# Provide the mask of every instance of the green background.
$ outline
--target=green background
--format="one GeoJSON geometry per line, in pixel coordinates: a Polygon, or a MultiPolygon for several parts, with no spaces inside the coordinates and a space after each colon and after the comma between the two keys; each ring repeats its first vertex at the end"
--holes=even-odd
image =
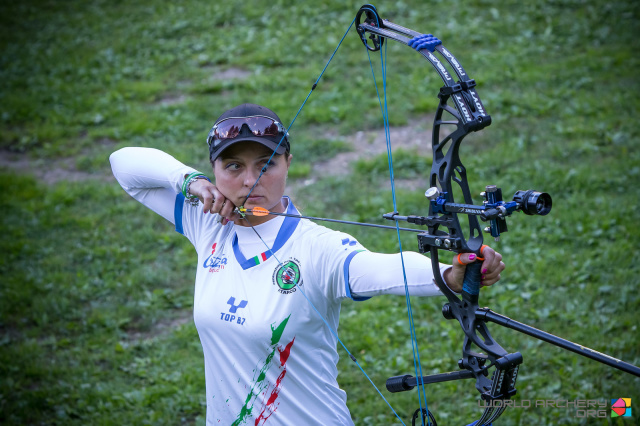
{"type": "MultiPolygon", "coordinates": [[[[26,1],[0,4],[0,183],[1,191],[0,328],[0,424],[204,424],[205,401],[202,353],[192,317],[195,252],[166,221],[143,208],[122,191],[109,172],[108,154],[123,146],[147,146],[161,149],[209,174],[205,139],[212,122],[225,109],[242,102],[263,103],[276,111],[289,124],[361,4],[348,1],[245,2],[183,1],[26,1]]],[[[503,254],[507,268],[499,285],[483,291],[481,303],[510,317],[635,364],[640,364],[638,273],[639,222],[638,33],[640,3],[633,1],[405,1],[377,2],[381,17],[440,38],[478,83],[478,91],[493,122],[487,129],[466,139],[460,151],[475,195],[488,184],[498,184],[509,197],[515,190],[534,188],[551,193],[555,204],[547,217],[513,216],[509,231],[494,247],[503,254]]],[[[357,151],[356,132],[384,131],[366,52],[352,29],[292,129],[294,162],[288,187],[305,214],[382,223],[381,214],[392,210],[384,155],[364,157],[343,166],[337,159],[357,151]],[[336,173],[319,173],[318,164],[329,164],[336,173]]],[[[509,350],[525,355],[514,400],[640,399],[640,379],[516,333],[491,327],[497,340],[509,350]]],[[[387,377],[413,371],[404,297],[379,297],[364,303],[344,303],[339,334],[380,388],[387,377]]],[[[390,125],[429,129],[441,81],[430,65],[410,49],[391,42],[387,50],[390,125]]],[[[414,299],[413,304],[424,374],[455,370],[463,337],[457,326],[441,317],[442,298],[414,299]]],[[[424,194],[431,156],[403,145],[394,152],[400,214],[426,214],[424,194]]],[[[356,425],[399,423],[341,349],[340,380],[356,425]]],[[[429,385],[428,401],[440,424],[463,425],[477,418],[481,411],[472,381],[429,385]]],[[[498,425],[631,424],[638,419],[578,419],[572,409],[512,408],[499,420],[498,425]]],[[[393,232],[341,227],[373,251],[393,252],[399,249],[393,232]]],[[[392,395],[382,390],[405,423],[417,407],[416,392],[392,395]]],[[[403,236],[403,249],[416,249],[414,235],[403,236]]]]}

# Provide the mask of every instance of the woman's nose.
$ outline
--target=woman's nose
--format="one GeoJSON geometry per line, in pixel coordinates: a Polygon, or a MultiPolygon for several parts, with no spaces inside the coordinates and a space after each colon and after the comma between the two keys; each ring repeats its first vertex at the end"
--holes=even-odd
{"type": "Polygon", "coordinates": [[[248,187],[252,187],[256,182],[260,173],[260,169],[256,170],[252,168],[248,169],[244,175],[244,185],[248,187]]]}

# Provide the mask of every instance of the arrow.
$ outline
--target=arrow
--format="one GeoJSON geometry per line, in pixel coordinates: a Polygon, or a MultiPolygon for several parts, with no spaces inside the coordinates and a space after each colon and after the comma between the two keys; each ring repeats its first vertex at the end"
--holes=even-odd
{"type": "Polygon", "coordinates": [[[242,215],[249,214],[255,216],[265,216],[269,215],[290,217],[297,218],[303,218],[313,220],[347,224],[393,230],[398,230],[418,233],[425,232],[418,229],[389,226],[369,223],[358,222],[324,218],[292,214],[275,212],[270,211],[262,207],[255,207],[251,209],[248,209],[244,207],[239,207],[235,209],[235,213],[242,215]]]}

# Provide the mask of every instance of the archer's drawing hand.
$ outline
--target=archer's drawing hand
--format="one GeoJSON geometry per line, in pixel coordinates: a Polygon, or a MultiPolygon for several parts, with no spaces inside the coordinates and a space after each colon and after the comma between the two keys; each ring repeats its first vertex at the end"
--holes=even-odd
{"type": "Polygon", "coordinates": [[[191,183],[189,190],[190,194],[197,196],[203,205],[203,213],[219,214],[221,218],[221,223],[225,226],[228,222],[232,222],[240,218],[238,214],[234,212],[236,206],[220,192],[214,184],[204,179],[199,179],[191,183]]]}
{"type": "MultiPolygon", "coordinates": [[[[482,253],[484,257],[481,268],[482,274],[481,286],[491,286],[500,280],[500,274],[505,268],[505,264],[503,263],[501,254],[487,246],[483,246],[482,253]]],[[[478,261],[475,254],[471,253],[464,253],[459,256],[462,265],[458,261],[458,255],[453,256],[452,267],[446,270],[443,277],[450,289],[457,293],[462,291],[464,275],[466,269],[466,265],[478,261]]]]}

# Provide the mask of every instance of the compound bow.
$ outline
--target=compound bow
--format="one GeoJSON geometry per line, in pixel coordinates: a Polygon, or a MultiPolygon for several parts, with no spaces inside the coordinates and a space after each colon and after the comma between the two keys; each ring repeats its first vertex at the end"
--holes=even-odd
{"type": "MultiPolygon", "coordinates": [[[[402,217],[397,211],[394,194],[394,211],[382,216],[394,222],[399,233],[398,221],[403,221],[427,227],[427,231],[418,234],[419,252],[430,254],[435,282],[448,300],[442,311],[446,319],[457,319],[465,335],[461,358],[458,362],[460,371],[422,376],[412,319],[408,288],[405,284],[416,367],[416,377],[405,375],[388,378],[386,386],[390,392],[406,391],[417,387],[424,396],[424,384],[474,378],[482,399],[488,403],[476,426],[488,426],[503,413],[508,404],[498,403],[509,399],[516,393],[515,384],[523,357],[519,352],[509,353],[493,339],[486,324],[491,321],[640,377],[640,368],[500,315],[486,308],[479,308],[478,301],[481,282],[481,263],[477,262],[467,265],[460,299],[445,283],[439,269],[439,249],[459,253],[474,253],[480,258],[483,246],[483,231],[498,240],[501,234],[507,231],[506,217],[520,210],[528,215],[547,215],[553,206],[549,194],[533,190],[517,191],[510,202],[503,201],[501,189],[493,185],[486,186],[483,205],[473,205],[465,168],[459,157],[459,145],[469,133],[483,129],[491,124],[491,117],[487,113],[475,88],[477,83],[470,78],[458,60],[445,48],[440,40],[430,34],[423,34],[380,18],[375,6],[368,4],[361,7],[289,126],[288,132],[327,68],[354,22],[358,33],[368,51],[380,52],[383,71],[384,103],[378,94],[385,123],[388,153],[391,158],[386,99],[386,73],[382,48],[387,39],[396,41],[415,49],[433,66],[444,82],[438,94],[439,102],[433,126],[433,160],[428,189],[424,195],[431,201],[428,216],[411,215],[402,217]],[[469,228],[466,233],[458,214],[464,214],[469,228]],[[464,203],[456,203],[454,193],[461,193],[464,203]],[[454,73],[454,77],[436,54],[444,59],[454,73]],[[481,228],[478,218],[489,224],[485,228],[481,228]],[[490,379],[488,371],[495,369],[490,379]],[[472,349],[474,344],[482,353],[472,349]],[[455,129],[451,132],[444,131],[450,127],[455,129]]],[[[427,407],[426,396],[412,417],[413,425],[419,418],[422,424],[436,422],[427,407]]],[[[338,338],[344,349],[365,374],[355,358],[338,338]]],[[[242,207],[238,211],[244,216],[255,213],[242,207]]],[[[391,187],[394,192],[392,161],[390,157],[391,187]]]]}
{"type": "MultiPolygon", "coordinates": [[[[418,235],[420,253],[430,253],[436,283],[449,301],[443,310],[446,319],[457,319],[465,334],[462,356],[458,363],[462,371],[423,377],[416,379],[408,375],[387,379],[387,389],[392,392],[409,390],[417,385],[466,378],[475,378],[477,388],[483,398],[491,401],[508,399],[516,393],[515,384],[519,367],[523,359],[519,352],[509,354],[492,337],[485,323],[476,318],[481,277],[480,262],[467,265],[461,301],[445,284],[439,269],[439,248],[459,253],[472,252],[480,257],[483,239],[477,215],[491,224],[487,230],[496,238],[507,230],[505,217],[531,203],[535,208],[525,209],[528,214],[547,214],[551,207],[551,199],[548,194],[528,191],[510,203],[503,203],[500,188],[488,185],[483,206],[473,205],[465,168],[459,157],[459,147],[465,136],[472,132],[480,130],[491,124],[491,118],[487,113],[475,88],[475,80],[471,79],[460,63],[443,45],[439,39],[429,34],[422,34],[380,18],[374,6],[365,4],[356,15],[356,28],[366,48],[371,51],[380,51],[386,39],[394,40],[413,48],[431,63],[445,83],[438,95],[440,100],[433,125],[433,162],[430,178],[430,187],[425,194],[430,200],[429,216],[401,216],[396,212],[384,215],[386,219],[413,223],[427,226],[428,231],[418,235]],[[468,215],[468,233],[463,229],[458,216],[460,212],[468,215]],[[434,53],[444,58],[455,72],[456,80],[434,53]],[[461,191],[465,204],[457,204],[453,198],[456,190],[461,191]],[[456,126],[452,133],[442,131],[444,126],[456,126]],[[488,370],[496,366],[492,379],[487,378],[488,370]],[[485,354],[472,351],[472,343],[480,348],[485,354]],[[450,99],[455,107],[448,105],[450,99]]],[[[477,426],[490,424],[504,412],[504,405],[489,404],[478,421],[477,426]]],[[[413,423],[420,416],[423,423],[430,412],[421,406],[413,416],[413,423]]]]}
{"type": "MultiPolygon", "coordinates": [[[[476,387],[487,404],[484,412],[475,425],[482,426],[490,424],[502,414],[507,405],[493,402],[510,399],[516,392],[515,385],[519,367],[524,359],[519,352],[509,353],[493,339],[486,325],[490,321],[527,334],[640,377],[640,368],[528,326],[478,306],[479,291],[481,283],[480,263],[476,262],[466,267],[461,299],[447,287],[441,275],[438,260],[439,250],[482,255],[483,230],[499,241],[500,234],[507,231],[506,217],[519,210],[528,215],[547,215],[553,206],[549,194],[532,190],[516,192],[510,202],[503,201],[501,189],[493,185],[486,186],[483,205],[473,205],[465,168],[459,157],[459,147],[465,136],[491,125],[491,118],[487,113],[475,88],[477,82],[470,78],[458,60],[444,47],[439,39],[429,34],[422,34],[380,18],[374,5],[363,5],[356,15],[356,29],[368,51],[379,51],[387,39],[394,40],[413,48],[429,61],[445,83],[438,95],[440,100],[433,125],[433,163],[430,176],[430,187],[424,195],[430,200],[429,216],[400,216],[396,211],[383,215],[387,220],[404,221],[428,227],[427,231],[418,235],[419,250],[423,253],[430,253],[435,281],[448,300],[442,311],[446,319],[457,319],[465,335],[461,358],[458,363],[460,371],[415,378],[409,375],[398,376],[388,379],[386,385],[390,393],[411,390],[417,385],[469,378],[476,378],[476,387]],[[461,212],[468,216],[468,232],[464,230],[458,217],[461,212]],[[435,53],[445,59],[458,78],[453,77],[435,53]],[[455,203],[454,196],[456,190],[462,194],[464,204],[455,203]],[[447,135],[443,130],[444,125],[455,125],[455,130],[447,135]],[[490,224],[482,230],[478,218],[490,224]],[[472,344],[481,349],[484,353],[473,351],[472,344]],[[494,367],[495,371],[489,380],[488,371],[494,367]],[[449,100],[453,102],[454,108],[448,105],[449,100]]],[[[420,408],[413,416],[414,425],[417,417],[433,419],[427,409],[420,408]]]]}

